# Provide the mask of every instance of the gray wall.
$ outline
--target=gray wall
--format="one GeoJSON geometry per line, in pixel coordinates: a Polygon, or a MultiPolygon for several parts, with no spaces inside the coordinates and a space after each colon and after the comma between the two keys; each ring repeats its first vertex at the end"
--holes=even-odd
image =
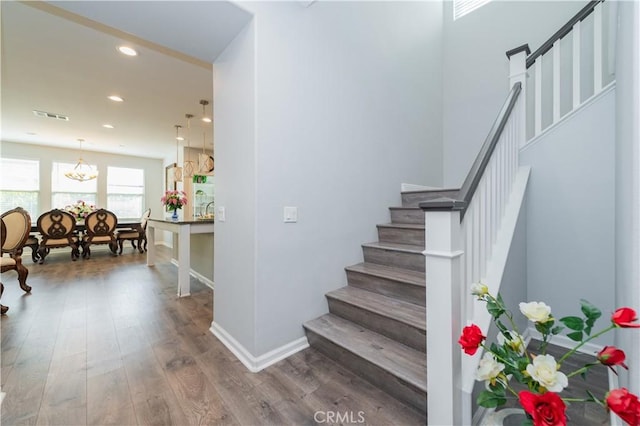
{"type": "MultiPolygon", "coordinates": [[[[616,307],[629,306],[640,312],[640,249],[639,245],[640,237],[640,67],[640,5],[636,2],[620,2],[620,18],[618,40],[616,93],[616,157],[615,161],[616,197],[615,203],[616,215],[615,235],[616,239],[616,307]]],[[[620,383],[638,396],[640,392],[640,333],[624,329],[618,331],[616,345],[625,351],[630,369],[628,373],[621,370],[620,383]]]]}
{"type": "MultiPolygon", "coordinates": [[[[521,151],[521,163],[532,167],[528,192],[527,215],[528,301],[543,301],[551,306],[553,315],[558,318],[568,315],[580,314],[579,299],[583,298],[598,306],[605,314],[614,310],[615,258],[614,254],[615,242],[615,176],[614,165],[615,143],[615,90],[607,93],[597,101],[587,106],[570,119],[563,122],[545,135],[521,151]]],[[[611,343],[612,336],[605,336],[599,343],[611,343]]]]}
{"type": "Polygon", "coordinates": [[[216,287],[215,320],[256,356],[303,336],[302,323],[328,311],[324,293],[346,284],[344,266],[362,261],[360,243],[376,240],[375,224],[389,221],[387,206],[400,205],[400,183],[442,184],[441,112],[441,51],[442,3],[436,2],[317,2],[307,9],[298,2],[242,3],[254,13],[255,42],[236,40],[215,65],[216,111],[232,110],[250,108],[248,97],[220,99],[224,84],[242,85],[255,83],[255,122],[235,117],[235,131],[218,115],[219,128],[215,138],[218,164],[228,163],[227,173],[217,168],[217,206],[227,205],[227,224],[216,223],[215,277],[216,287]],[[249,58],[255,61],[255,81],[239,81],[240,59],[232,66],[228,58],[249,58]],[[255,221],[233,230],[229,227],[243,208],[254,209],[255,221]],[[285,225],[282,219],[284,206],[298,206],[299,222],[285,225]],[[245,157],[223,158],[231,145],[240,144],[248,149],[245,157]],[[247,127],[255,129],[255,145],[234,135],[247,127]],[[246,188],[242,203],[232,204],[231,195],[239,192],[253,175],[253,187],[246,188]],[[247,243],[243,250],[222,254],[238,238],[247,243]],[[237,318],[249,310],[252,317],[237,318]],[[247,329],[253,319],[255,332],[247,329]]]}
{"type": "Polygon", "coordinates": [[[443,87],[443,129],[444,187],[457,187],[461,185],[491,126],[508,92],[508,61],[504,52],[527,43],[534,51],[571,17],[585,5],[579,1],[494,1],[455,21],[452,20],[452,8],[450,0],[444,3],[444,36],[443,59],[444,82],[443,87]]]}
{"type": "Polygon", "coordinates": [[[215,193],[216,207],[225,207],[228,214],[224,223],[216,213],[214,245],[214,279],[215,285],[214,308],[214,320],[250,352],[255,352],[256,244],[256,175],[255,98],[255,23],[251,22],[234,40],[214,63],[214,92],[215,118],[214,134],[216,158],[216,186],[215,193]]]}

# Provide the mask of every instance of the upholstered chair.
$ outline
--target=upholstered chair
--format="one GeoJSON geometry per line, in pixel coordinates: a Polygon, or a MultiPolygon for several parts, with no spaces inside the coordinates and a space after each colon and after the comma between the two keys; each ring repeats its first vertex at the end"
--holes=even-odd
{"type": "Polygon", "coordinates": [[[85,219],[85,234],[82,239],[83,258],[90,258],[91,254],[91,245],[102,244],[108,244],[111,251],[114,255],[117,255],[117,242],[114,231],[117,225],[117,216],[112,212],[105,209],[98,209],[89,214],[85,219]]]}
{"type": "MultiPolygon", "coordinates": [[[[18,281],[21,289],[27,293],[31,291],[31,287],[26,282],[29,271],[22,263],[21,254],[31,228],[31,219],[28,213],[23,209],[18,207],[4,213],[0,216],[1,222],[1,245],[2,243],[1,272],[3,273],[14,269],[18,274],[18,281]]],[[[0,304],[0,313],[5,314],[9,308],[0,304]]],[[[4,289],[4,285],[0,282],[0,297],[4,289]]]]}
{"type": "Polygon", "coordinates": [[[137,227],[128,229],[123,229],[116,232],[116,237],[119,247],[119,254],[122,254],[123,250],[123,244],[125,240],[131,241],[131,245],[135,250],[137,241],[138,246],[137,247],[139,252],[142,253],[147,250],[147,243],[146,230],[147,222],[150,217],[151,209],[147,209],[143,214],[137,227]]]}
{"type": "Polygon", "coordinates": [[[37,221],[37,227],[40,234],[41,238],[37,254],[39,257],[38,261],[41,265],[52,248],[71,247],[71,259],[74,261],[79,258],[79,239],[75,229],[76,225],[76,220],[74,216],[66,211],[58,209],[54,209],[40,215],[37,221]]]}

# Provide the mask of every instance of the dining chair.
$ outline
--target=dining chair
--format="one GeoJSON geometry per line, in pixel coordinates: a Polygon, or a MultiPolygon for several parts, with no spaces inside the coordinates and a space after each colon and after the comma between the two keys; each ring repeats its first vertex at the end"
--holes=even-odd
{"type": "Polygon", "coordinates": [[[82,258],[90,258],[91,254],[90,246],[98,244],[108,244],[112,254],[117,255],[117,242],[114,231],[117,225],[117,216],[112,212],[105,209],[98,209],[89,214],[85,219],[85,234],[82,239],[82,258]]]}
{"type": "Polygon", "coordinates": [[[131,241],[131,244],[134,249],[136,248],[136,241],[138,245],[137,250],[141,253],[147,250],[147,246],[146,227],[152,209],[148,208],[143,214],[137,227],[129,229],[120,230],[116,233],[116,237],[119,247],[119,254],[122,254],[123,250],[123,243],[127,240],[131,241]]]}
{"type": "MultiPolygon", "coordinates": [[[[3,213],[0,217],[1,221],[1,258],[0,269],[2,273],[12,270],[15,270],[18,274],[18,281],[22,290],[28,293],[33,289],[26,282],[29,271],[22,263],[21,255],[23,250],[24,245],[28,238],[31,226],[31,219],[27,211],[19,207],[3,213]],[[3,256],[8,253],[8,257],[3,256]]],[[[0,305],[0,314],[4,314],[10,309],[6,306],[0,305]]],[[[0,298],[4,290],[4,286],[0,281],[0,298]]]]}
{"type": "Polygon", "coordinates": [[[71,247],[71,258],[73,262],[79,258],[79,247],[80,241],[75,229],[76,225],[76,220],[74,216],[65,210],[54,209],[40,215],[37,221],[37,228],[41,238],[37,253],[39,257],[38,261],[41,265],[52,248],[71,247]]]}

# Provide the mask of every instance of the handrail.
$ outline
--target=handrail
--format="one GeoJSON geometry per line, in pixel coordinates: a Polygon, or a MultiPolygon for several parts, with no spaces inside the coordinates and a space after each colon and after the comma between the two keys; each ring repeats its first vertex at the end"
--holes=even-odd
{"type": "Polygon", "coordinates": [[[464,216],[465,212],[475,192],[504,128],[522,89],[522,83],[516,82],[513,86],[494,123],[463,184],[457,193],[455,198],[442,198],[426,201],[419,204],[421,210],[444,211],[460,210],[460,221],[464,216]]]}
{"type": "Polygon", "coordinates": [[[567,35],[572,29],[575,24],[583,20],[592,13],[596,5],[604,1],[605,0],[592,0],[544,43],[526,59],[526,67],[527,69],[533,65],[538,57],[543,55],[551,49],[556,41],[561,39],[567,35]]]}

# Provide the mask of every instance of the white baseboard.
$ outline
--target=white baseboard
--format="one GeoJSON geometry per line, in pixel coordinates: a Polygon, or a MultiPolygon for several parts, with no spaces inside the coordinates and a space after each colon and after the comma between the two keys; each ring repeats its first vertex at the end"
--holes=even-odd
{"type": "MultiPolygon", "coordinates": [[[[213,290],[214,288],[214,282],[196,271],[194,269],[190,269],[189,274],[190,272],[190,276],[192,276],[201,282],[209,287],[213,290]]],[[[172,257],[171,262],[172,264],[177,267],[179,266],[178,261],[172,257]]]]}
{"type": "Polygon", "coordinates": [[[213,320],[210,330],[245,366],[251,372],[258,372],[267,367],[300,351],[310,346],[305,336],[301,338],[275,349],[257,357],[254,356],[219,325],[213,320]]]}
{"type": "Polygon", "coordinates": [[[160,246],[164,246],[168,248],[173,248],[172,244],[168,243],[170,242],[162,241],[156,241],[155,245],[160,246]]]}
{"type": "MultiPolygon", "coordinates": [[[[550,343],[565,348],[570,349],[574,348],[578,343],[562,335],[557,335],[550,338],[550,343]]],[[[602,350],[603,346],[588,342],[580,348],[579,348],[577,352],[595,356],[598,352],[602,350]]],[[[538,340],[542,340],[542,334],[536,330],[532,327],[530,327],[526,330],[531,337],[538,340]]]]}

